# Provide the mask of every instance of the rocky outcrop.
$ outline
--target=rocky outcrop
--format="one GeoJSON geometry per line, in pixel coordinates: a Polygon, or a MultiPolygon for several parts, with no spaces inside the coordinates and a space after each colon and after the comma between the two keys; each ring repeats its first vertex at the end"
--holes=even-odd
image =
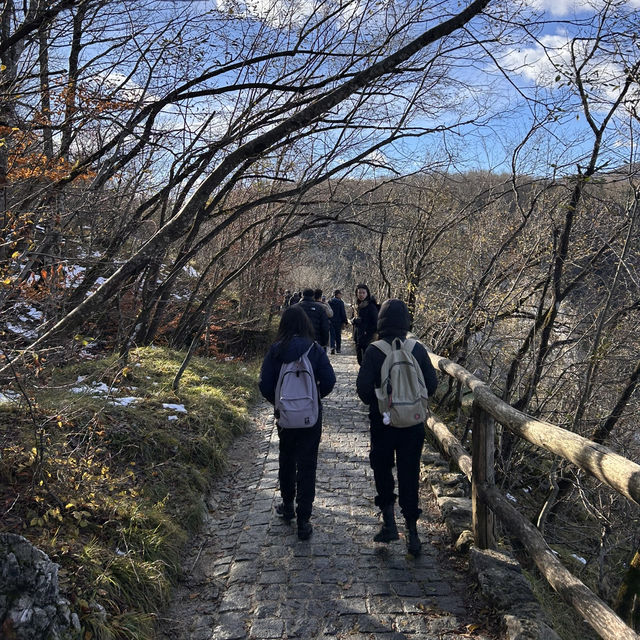
{"type": "Polygon", "coordinates": [[[14,534],[2,533],[0,537],[0,637],[6,640],[54,640],[72,637],[80,629],[76,614],[71,614],[68,601],[60,596],[58,584],[58,565],[51,561],[47,555],[35,547],[23,537],[14,534]]]}

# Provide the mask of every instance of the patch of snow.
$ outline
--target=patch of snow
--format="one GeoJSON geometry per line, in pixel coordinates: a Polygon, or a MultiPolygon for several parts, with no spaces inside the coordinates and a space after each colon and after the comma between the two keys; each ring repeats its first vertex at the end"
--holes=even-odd
{"type": "Polygon", "coordinates": [[[209,376],[202,376],[201,379],[204,380],[208,380],[209,378],[209,376]]]}
{"type": "Polygon", "coordinates": [[[187,413],[187,411],[183,404],[163,403],[162,406],[166,409],[171,409],[175,411],[183,413],[187,413]]]}
{"type": "Polygon", "coordinates": [[[0,404],[15,402],[19,400],[20,394],[13,391],[7,390],[0,393],[0,404]]]}
{"type": "Polygon", "coordinates": [[[116,398],[112,400],[113,404],[121,406],[128,406],[135,403],[139,401],[141,399],[138,397],[124,397],[120,398],[116,398]]]}
{"type": "Polygon", "coordinates": [[[197,271],[191,266],[187,264],[184,268],[184,271],[186,271],[188,275],[196,279],[199,275],[197,271]]]}
{"type": "Polygon", "coordinates": [[[581,563],[585,565],[587,564],[587,560],[575,554],[571,554],[571,558],[572,557],[577,560],[581,563]]]}
{"type": "Polygon", "coordinates": [[[84,381],[87,377],[88,376],[83,376],[79,375],[76,382],[79,383],[84,382],[84,381]]]}
{"type": "Polygon", "coordinates": [[[85,385],[80,385],[82,386],[72,388],[70,392],[77,393],[89,393],[93,395],[99,395],[105,393],[109,393],[109,391],[116,392],[118,389],[114,387],[110,389],[105,383],[98,383],[94,382],[91,386],[85,385]]]}
{"type": "Polygon", "coordinates": [[[7,322],[6,326],[9,331],[16,334],[28,339],[34,339],[38,336],[36,332],[14,324],[9,322],[7,322]]]}
{"type": "Polygon", "coordinates": [[[36,309],[32,307],[29,307],[26,312],[29,317],[36,320],[42,320],[43,316],[42,312],[41,312],[36,309]]]}
{"type": "Polygon", "coordinates": [[[178,420],[178,416],[176,415],[171,415],[169,416],[168,417],[168,421],[174,421],[178,420]]]}
{"type": "Polygon", "coordinates": [[[509,493],[507,493],[506,496],[509,500],[515,503],[517,503],[517,499],[514,496],[509,493]]]}

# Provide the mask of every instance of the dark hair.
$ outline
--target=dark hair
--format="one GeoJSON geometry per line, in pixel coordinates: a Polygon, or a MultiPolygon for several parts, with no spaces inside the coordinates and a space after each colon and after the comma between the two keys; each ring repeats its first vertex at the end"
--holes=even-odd
{"type": "Polygon", "coordinates": [[[302,292],[303,297],[313,297],[314,295],[314,290],[310,288],[305,288],[302,292]]]}
{"type": "Polygon", "coordinates": [[[338,295],[341,295],[342,293],[342,291],[340,289],[336,289],[334,292],[334,297],[338,295]]]}
{"type": "Polygon", "coordinates": [[[314,299],[318,300],[321,298],[322,294],[322,289],[318,288],[314,290],[314,299]]]}
{"type": "Polygon", "coordinates": [[[282,314],[276,337],[276,342],[280,342],[280,354],[285,351],[290,341],[294,336],[298,336],[308,338],[313,342],[315,338],[315,333],[314,328],[307,314],[301,306],[294,305],[286,308],[282,314]]]}

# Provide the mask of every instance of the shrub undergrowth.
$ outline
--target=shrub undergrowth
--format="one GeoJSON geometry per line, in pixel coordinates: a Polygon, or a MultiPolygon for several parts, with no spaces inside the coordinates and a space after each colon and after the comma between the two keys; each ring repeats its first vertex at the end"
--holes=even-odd
{"type": "Polygon", "coordinates": [[[195,358],[184,375],[177,393],[170,386],[184,354],[154,347],[132,350],[125,365],[114,356],[98,360],[84,361],[56,369],[42,386],[29,386],[23,379],[11,402],[0,403],[0,514],[0,531],[20,533],[60,565],[60,588],[81,620],[83,640],[145,639],[153,637],[154,614],[166,604],[172,585],[180,572],[180,554],[188,535],[200,525],[205,506],[203,498],[211,480],[224,464],[226,447],[247,425],[248,409],[256,396],[256,364],[195,358]]]}

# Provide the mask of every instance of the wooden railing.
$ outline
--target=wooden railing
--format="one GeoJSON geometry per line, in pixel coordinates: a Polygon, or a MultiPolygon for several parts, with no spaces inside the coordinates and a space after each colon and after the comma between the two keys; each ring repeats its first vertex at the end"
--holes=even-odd
{"type": "Polygon", "coordinates": [[[540,533],[511,503],[494,485],[495,420],[517,436],[573,463],[633,502],[640,505],[640,466],[605,447],[555,425],[534,419],[513,408],[493,394],[488,385],[457,364],[430,352],[431,363],[439,370],[457,380],[472,391],[474,398],[473,407],[472,458],[443,423],[433,416],[429,418],[428,425],[445,453],[453,459],[472,484],[473,531],[476,545],[480,548],[495,548],[493,517],[497,518],[510,534],[519,540],[554,590],[580,613],[586,622],[605,640],[640,640],[639,636],[606,604],[560,563],[540,533]]]}

